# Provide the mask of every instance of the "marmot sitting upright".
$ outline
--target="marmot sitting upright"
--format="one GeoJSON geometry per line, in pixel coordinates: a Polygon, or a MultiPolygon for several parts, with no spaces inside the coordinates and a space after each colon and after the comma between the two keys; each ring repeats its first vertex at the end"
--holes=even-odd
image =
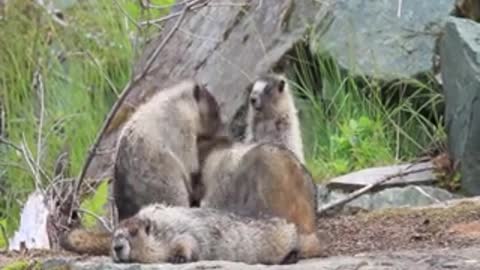
{"type": "Polygon", "coordinates": [[[192,80],[186,80],[166,89],[160,91],[147,102],[140,106],[125,125],[118,140],[116,158],[114,166],[114,177],[113,190],[115,202],[118,209],[119,221],[132,216],[143,206],[157,202],[162,202],[172,205],[191,206],[192,176],[199,172],[197,141],[198,137],[208,137],[215,133],[221,126],[219,107],[215,99],[209,91],[192,80]]]}
{"type": "Polygon", "coordinates": [[[294,101],[294,97],[284,76],[273,74],[266,74],[258,77],[252,85],[250,90],[246,132],[244,143],[261,142],[276,143],[284,146],[290,150],[295,154],[303,165],[305,162],[300,125],[294,101]]]}

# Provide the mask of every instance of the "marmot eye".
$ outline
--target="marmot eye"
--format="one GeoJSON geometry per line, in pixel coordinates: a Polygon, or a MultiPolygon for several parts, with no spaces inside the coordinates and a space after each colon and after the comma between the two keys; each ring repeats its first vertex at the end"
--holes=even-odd
{"type": "Polygon", "coordinates": [[[283,91],[285,87],[285,81],[283,80],[281,80],[278,85],[278,90],[280,93],[283,92],[283,91]]]}
{"type": "Polygon", "coordinates": [[[146,220],[145,228],[145,232],[148,236],[150,234],[151,228],[151,224],[150,220],[146,220]]]}

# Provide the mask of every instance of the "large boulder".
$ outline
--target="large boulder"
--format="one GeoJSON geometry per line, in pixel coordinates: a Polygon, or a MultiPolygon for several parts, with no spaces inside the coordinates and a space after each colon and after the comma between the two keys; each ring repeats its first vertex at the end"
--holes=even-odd
{"type": "Polygon", "coordinates": [[[357,75],[373,77],[386,80],[401,78],[410,78],[432,70],[432,60],[435,53],[435,43],[442,30],[449,13],[453,10],[455,0],[405,0],[401,2],[400,16],[398,16],[398,1],[386,0],[337,0],[333,9],[333,21],[328,27],[318,29],[320,39],[314,39],[312,43],[314,47],[318,46],[333,56],[342,68],[346,69],[357,75]]]}
{"type": "Polygon", "coordinates": [[[440,44],[441,70],[445,96],[446,108],[446,124],[448,136],[448,145],[450,153],[454,160],[459,162],[462,178],[462,187],[470,195],[480,195],[480,71],[480,25],[471,20],[451,17],[447,22],[445,32],[440,44]]]}

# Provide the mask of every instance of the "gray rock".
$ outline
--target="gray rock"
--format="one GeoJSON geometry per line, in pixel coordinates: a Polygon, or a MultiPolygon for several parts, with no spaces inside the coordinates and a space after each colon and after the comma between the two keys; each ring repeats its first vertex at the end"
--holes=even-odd
{"type": "Polygon", "coordinates": [[[337,60],[341,67],[349,70],[358,75],[364,75],[389,80],[397,78],[409,78],[432,70],[432,59],[436,40],[443,28],[446,18],[453,8],[455,0],[403,0],[400,17],[397,17],[398,1],[386,0],[338,0],[334,6],[333,20],[327,29],[321,27],[318,32],[320,39],[311,41],[315,49],[318,45],[327,51],[337,60]]]}
{"type": "Polygon", "coordinates": [[[392,186],[404,186],[412,184],[430,184],[435,182],[436,178],[433,172],[433,164],[430,162],[425,162],[416,164],[409,163],[396,165],[368,168],[350,173],[331,179],[328,184],[328,188],[347,190],[351,191],[369,185],[373,184],[391,175],[402,173],[409,173],[399,177],[395,177],[388,181],[379,185],[380,188],[392,186]]]}
{"type": "MultiPolygon", "coordinates": [[[[65,259],[63,265],[72,270],[98,270],[102,269],[115,270],[174,270],[178,269],[189,270],[200,269],[204,270],[209,269],[229,269],[233,270],[248,269],[252,270],[259,269],[265,269],[278,270],[287,269],[298,270],[302,269],[323,270],[336,270],[360,269],[381,270],[385,269],[396,270],[407,270],[414,269],[418,270],[445,269],[458,269],[471,270],[480,268],[480,261],[478,257],[480,253],[480,247],[468,247],[470,248],[454,249],[448,248],[444,249],[416,250],[396,252],[388,252],[361,254],[354,256],[339,256],[327,258],[318,258],[301,261],[293,265],[274,265],[270,266],[262,265],[248,265],[241,263],[237,263],[221,261],[207,261],[179,265],[165,264],[153,264],[149,265],[133,264],[116,264],[112,263],[108,260],[103,260],[83,261],[81,262],[65,259]]],[[[60,267],[57,258],[55,266],[60,267]]]]}
{"type": "MultiPolygon", "coordinates": [[[[426,206],[458,198],[460,198],[460,196],[451,193],[443,189],[435,187],[411,185],[406,187],[398,187],[390,188],[374,193],[367,193],[352,201],[346,205],[346,208],[355,209],[362,209],[370,211],[389,208],[410,207],[426,206]]],[[[323,205],[337,201],[347,196],[349,194],[338,190],[334,190],[328,191],[325,186],[321,186],[319,189],[318,203],[320,208],[323,205]]]]}
{"type": "Polygon", "coordinates": [[[469,195],[480,195],[480,182],[478,178],[480,174],[480,80],[480,25],[470,20],[452,17],[447,21],[445,32],[440,44],[441,70],[444,88],[446,107],[446,124],[448,136],[448,147],[452,158],[460,163],[460,168],[462,176],[462,187],[469,195]]]}

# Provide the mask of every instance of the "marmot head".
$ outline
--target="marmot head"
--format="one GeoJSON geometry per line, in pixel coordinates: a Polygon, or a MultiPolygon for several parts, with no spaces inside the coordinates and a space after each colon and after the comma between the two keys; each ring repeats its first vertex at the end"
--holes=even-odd
{"type": "Polygon", "coordinates": [[[194,98],[198,105],[200,118],[200,124],[198,136],[203,136],[208,137],[212,136],[218,132],[223,126],[220,114],[220,108],[215,98],[205,85],[196,84],[194,88],[194,98]]]}
{"type": "Polygon", "coordinates": [[[123,220],[113,234],[111,254],[115,262],[147,262],[152,260],[154,258],[149,258],[149,255],[144,252],[148,245],[148,238],[151,238],[151,223],[148,219],[143,220],[134,216],[130,218],[123,220]]]}
{"type": "Polygon", "coordinates": [[[192,237],[178,233],[174,225],[175,220],[169,220],[169,217],[165,216],[165,220],[153,220],[149,218],[159,218],[167,206],[157,204],[145,207],[134,216],[122,221],[114,232],[112,240],[111,251],[113,261],[118,262],[157,263],[161,263],[165,262],[172,263],[181,263],[193,261],[199,259],[195,252],[196,243],[192,237]]]}
{"type": "Polygon", "coordinates": [[[286,101],[285,95],[288,95],[288,86],[286,80],[283,76],[270,74],[259,76],[250,86],[249,102],[249,106],[254,112],[259,113],[263,113],[272,112],[282,107],[282,102],[286,101]]]}

